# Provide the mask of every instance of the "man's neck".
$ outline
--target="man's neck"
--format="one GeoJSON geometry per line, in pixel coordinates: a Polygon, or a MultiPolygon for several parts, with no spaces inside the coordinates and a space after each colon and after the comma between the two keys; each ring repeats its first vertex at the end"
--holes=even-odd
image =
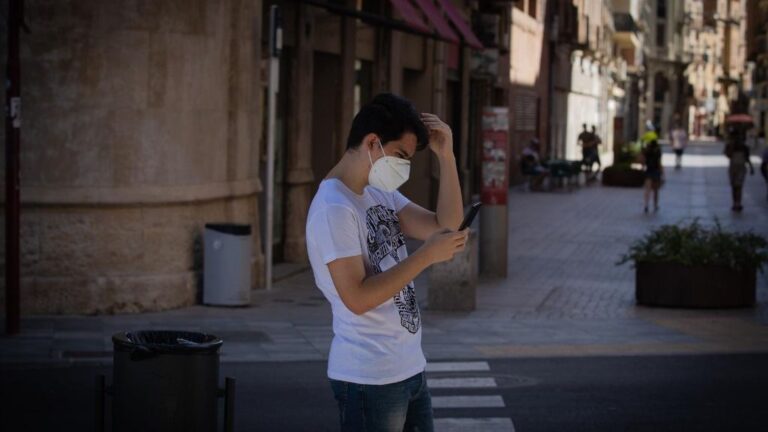
{"type": "Polygon", "coordinates": [[[355,193],[359,195],[363,194],[365,186],[368,186],[368,181],[366,165],[360,160],[356,152],[346,151],[341,160],[329,171],[325,178],[335,178],[339,180],[355,193]]]}

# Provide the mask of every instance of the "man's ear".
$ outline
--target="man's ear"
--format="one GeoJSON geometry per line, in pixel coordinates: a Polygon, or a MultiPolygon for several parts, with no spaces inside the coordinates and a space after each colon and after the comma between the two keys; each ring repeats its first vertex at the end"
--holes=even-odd
{"type": "Polygon", "coordinates": [[[365,136],[364,141],[365,142],[363,142],[367,149],[368,150],[373,150],[377,147],[377,143],[379,139],[375,134],[371,133],[370,133],[365,136]]]}

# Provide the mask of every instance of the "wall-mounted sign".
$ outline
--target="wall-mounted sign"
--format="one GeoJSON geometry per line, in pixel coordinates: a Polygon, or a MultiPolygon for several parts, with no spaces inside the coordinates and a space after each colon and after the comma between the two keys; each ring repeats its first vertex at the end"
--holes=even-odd
{"type": "Polygon", "coordinates": [[[482,175],[481,198],[482,202],[487,205],[506,205],[509,179],[508,166],[509,112],[507,107],[487,107],[483,109],[482,124],[482,175]]]}

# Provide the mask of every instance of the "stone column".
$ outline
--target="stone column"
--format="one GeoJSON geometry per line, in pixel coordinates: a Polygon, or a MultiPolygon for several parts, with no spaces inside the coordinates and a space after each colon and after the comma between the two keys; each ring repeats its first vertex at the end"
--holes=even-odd
{"type": "Polygon", "coordinates": [[[473,158],[470,152],[469,142],[470,108],[470,64],[471,52],[469,47],[462,46],[462,53],[460,61],[462,62],[461,69],[461,127],[459,139],[461,148],[459,166],[462,184],[463,200],[464,203],[470,203],[471,197],[472,171],[472,164],[473,158]]]}
{"type": "MultiPolygon", "coordinates": [[[[433,60],[431,64],[432,69],[431,73],[432,77],[432,112],[443,119],[447,119],[446,112],[446,105],[445,100],[446,96],[447,84],[446,43],[441,41],[435,41],[433,47],[433,60]]],[[[432,193],[430,198],[434,203],[436,209],[437,203],[437,193],[439,186],[439,161],[430,153],[430,165],[432,193]]],[[[461,138],[454,136],[454,140],[461,138]]]]}
{"type": "Polygon", "coordinates": [[[402,55],[402,33],[398,31],[393,31],[389,30],[389,40],[390,38],[388,56],[384,57],[388,59],[388,91],[402,96],[403,90],[403,78],[402,55]]]}
{"type": "Polygon", "coordinates": [[[292,60],[291,79],[286,87],[290,87],[290,113],[288,121],[286,165],[286,213],[284,259],[289,262],[307,263],[306,238],[305,234],[306,218],[312,195],[314,176],[311,165],[312,145],[311,139],[312,135],[313,55],[312,39],[314,31],[314,23],[311,7],[305,4],[299,4],[295,6],[296,37],[295,55],[292,60]]]}
{"type": "Polygon", "coordinates": [[[447,51],[446,43],[441,41],[435,41],[433,46],[434,54],[432,65],[432,109],[433,113],[442,118],[446,118],[446,114],[445,109],[446,105],[445,100],[446,96],[447,78],[446,49],[447,51]]]}
{"type": "MultiPolygon", "coordinates": [[[[355,65],[356,55],[355,51],[356,47],[356,31],[357,23],[356,19],[349,17],[342,17],[341,22],[341,76],[339,94],[340,99],[338,116],[339,124],[338,155],[343,155],[345,151],[348,132],[355,114],[354,109],[354,90],[356,79],[355,65]]],[[[355,8],[355,0],[346,0],[346,6],[350,8],[355,8]]]]}
{"type": "MultiPolygon", "coordinates": [[[[199,293],[202,267],[201,235],[206,222],[254,223],[253,251],[260,251],[256,194],[261,190],[257,169],[261,98],[258,67],[261,14],[261,0],[228,0],[184,4],[168,1],[136,2],[69,1],[27,3],[27,17],[35,17],[34,31],[22,38],[24,125],[22,152],[22,313],[73,314],[136,312],[166,309],[194,304],[199,293]]],[[[252,257],[254,280],[260,280],[261,254],[252,257]]]]}
{"type": "Polygon", "coordinates": [[[389,55],[390,45],[391,40],[389,37],[390,30],[378,26],[374,28],[374,58],[372,68],[372,96],[382,92],[388,91],[389,85],[389,72],[387,60],[389,55]]]}
{"type": "Polygon", "coordinates": [[[378,27],[376,29],[376,50],[375,59],[373,67],[373,91],[374,95],[383,92],[390,92],[395,94],[402,95],[403,91],[403,72],[401,55],[403,37],[399,31],[378,27]]]}

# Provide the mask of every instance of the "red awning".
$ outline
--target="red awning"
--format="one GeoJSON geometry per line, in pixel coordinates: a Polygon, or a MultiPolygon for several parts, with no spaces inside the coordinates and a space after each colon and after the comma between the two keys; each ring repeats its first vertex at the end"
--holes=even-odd
{"type": "Polygon", "coordinates": [[[394,8],[405,20],[410,26],[416,29],[429,32],[431,30],[419,15],[408,0],[390,0],[394,8]]]}
{"type": "Polygon", "coordinates": [[[464,19],[460,12],[456,9],[451,0],[438,0],[438,2],[449,18],[459,31],[461,33],[462,37],[467,44],[473,48],[478,49],[483,49],[484,47],[464,19]]]}
{"type": "Polygon", "coordinates": [[[458,43],[462,40],[475,49],[484,49],[483,45],[472,31],[469,25],[459,11],[450,0],[389,0],[394,9],[405,21],[409,26],[419,31],[433,33],[432,29],[424,20],[419,11],[414,7],[412,2],[416,3],[441,39],[451,42],[458,43]],[[450,26],[451,22],[459,34],[450,26]],[[447,15],[448,20],[444,19],[447,15]]]}
{"type": "Polygon", "coordinates": [[[726,117],[726,123],[743,123],[754,124],[753,117],[748,114],[742,113],[737,114],[731,114],[726,117]]]}
{"type": "Polygon", "coordinates": [[[443,38],[456,43],[460,42],[458,35],[453,30],[443,17],[442,13],[436,6],[433,0],[415,0],[418,5],[433,25],[438,34],[443,38]]]}

